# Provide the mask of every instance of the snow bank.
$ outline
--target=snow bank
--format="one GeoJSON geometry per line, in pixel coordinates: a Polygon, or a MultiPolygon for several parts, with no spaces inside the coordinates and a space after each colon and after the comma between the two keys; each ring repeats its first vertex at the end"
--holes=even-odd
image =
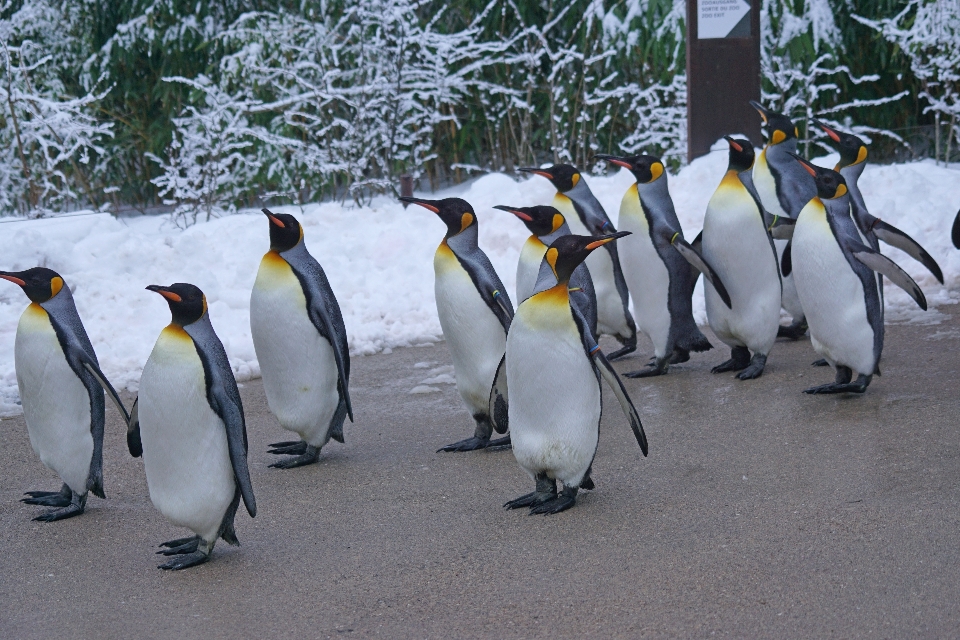
{"type": "MultiPolygon", "coordinates": [[[[145,285],[186,281],[198,285],[207,294],[212,322],[223,342],[239,380],[260,375],[249,331],[248,301],[259,262],[268,245],[268,222],[258,211],[247,211],[179,231],[164,217],[116,219],[107,214],[74,215],[40,220],[0,220],[0,269],[21,270],[40,265],[59,271],[73,290],[78,308],[106,374],[117,386],[136,390],[142,367],[160,330],[170,321],[167,306],[160,296],[144,290],[145,285]]],[[[331,203],[276,208],[301,219],[308,248],[324,267],[342,306],[352,353],[369,354],[395,347],[431,343],[442,339],[434,302],[432,256],[445,228],[435,214],[414,205],[407,209],[383,197],[362,209],[331,203]]],[[[949,230],[960,203],[960,169],[936,167],[933,161],[867,168],[860,183],[871,212],[916,237],[939,262],[947,278],[943,288],[919,264],[892,248],[888,252],[921,284],[932,306],[960,301],[960,253],[950,245],[949,230]]],[[[491,208],[495,204],[528,205],[551,202],[554,191],[546,179],[535,177],[518,182],[503,174],[492,174],[430,198],[457,194],[472,203],[480,219],[480,241],[510,293],[514,290],[516,262],[527,231],[513,215],[491,208]]],[[[717,150],[670,177],[670,186],[687,239],[692,239],[700,230],[706,205],[726,167],[726,152],[717,150]]],[[[13,353],[17,321],[27,302],[19,287],[0,281],[0,416],[19,413],[13,353]]],[[[586,179],[615,222],[621,198],[633,179],[627,171],[606,177],[586,179]]],[[[937,312],[921,313],[900,289],[886,288],[890,321],[936,321],[937,312]]],[[[694,311],[698,322],[706,322],[702,292],[695,293],[694,311]]],[[[817,162],[830,167],[836,159],[828,156],[817,162]]]]}

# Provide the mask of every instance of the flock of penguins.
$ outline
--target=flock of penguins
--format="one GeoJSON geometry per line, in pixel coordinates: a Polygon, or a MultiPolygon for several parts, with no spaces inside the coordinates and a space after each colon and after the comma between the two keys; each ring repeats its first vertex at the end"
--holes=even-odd
{"type": "MultiPolygon", "coordinates": [[[[638,329],[652,340],[655,355],[645,369],[624,375],[641,378],[666,374],[669,366],[711,346],[692,318],[692,295],[697,278],[703,273],[709,325],[731,349],[730,358],[713,369],[745,380],[760,377],[777,335],[797,338],[809,330],[813,346],[836,371],[836,381],[807,389],[806,393],[863,393],[878,370],[884,335],[882,275],[907,291],[921,308],[927,308],[923,293],[911,277],[879,252],[879,240],[906,251],[944,282],[939,266],[912,238],[869,214],[856,184],[868,154],[861,139],[817,123],[840,148],[836,171],[817,167],[796,156],[797,132],[789,118],[753,103],[766,125],[768,143],[756,159],[751,142],[729,137],[729,166],[708,206],[701,235],[690,244],[684,238],[669,192],[663,163],[651,155],[597,157],[630,170],[636,179],[622,199],[618,231],[573,165],[523,170],[549,179],[558,191],[552,206],[497,206],[517,216],[531,230],[517,265],[517,311],[478,241],[477,215],[464,199],[400,198],[435,212],[448,227],[434,259],[437,312],[454,365],[458,391],[476,423],[475,434],[440,451],[466,451],[507,445],[535,483],[535,491],[505,503],[508,509],[528,507],[531,513],[552,514],[573,507],[579,489],[594,489],[590,471],[597,450],[603,378],[616,395],[644,455],[649,451],[639,416],[610,361],[636,350],[638,329]],[[607,358],[597,344],[599,335],[612,335],[623,346],[607,358]],[[794,317],[791,326],[779,326],[781,306],[794,317]],[[632,294],[635,316],[627,308],[632,294]]],[[[143,369],[138,396],[129,413],[101,369],[68,287],[55,271],[39,267],[0,275],[22,287],[31,302],[20,319],[15,342],[16,377],[31,444],[43,463],[63,479],[60,492],[29,492],[22,502],[53,508],[34,519],[50,522],[82,514],[89,491],[103,499],[102,457],[106,394],[126,419],[128,451],[143,460],[151,501],[170,522],[190,529],[195,535],[163,543],[158,553],[172,557],[161,569],[181,569],[207,561],[218,538],[237,546],[234,520],[241,498],[251,517],[257,509],[247,464],[247,439],[241,398],[223,346],[212,327],[203,291],[188,283],[146,287],[164,298],[172,313],[143,369]]],[[[300,439],[272,444],[270,453],[288,456],[271,467],[291,468],[313,463],[330,438],[343,443],[343,422],[353,415],[349,391],[350,362],[347,337],[339,305],[322,268],[306,249],[302,228],[294,217],[266,210],[271,248],[261,261],[250,301],[251,330],[269,408],[281,425],[300,439]]]]}

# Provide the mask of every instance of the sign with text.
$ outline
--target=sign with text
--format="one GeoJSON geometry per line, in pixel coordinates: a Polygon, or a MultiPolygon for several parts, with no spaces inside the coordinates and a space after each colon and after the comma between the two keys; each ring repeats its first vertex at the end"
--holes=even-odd
{"type": "Polygon", "coordinates": [[[697,35],[698,39],[708,39],[750,37],[750,16],[751,4],[746,0],[696,0],[698,8],[697,22],[698,26],[697,35]]]}

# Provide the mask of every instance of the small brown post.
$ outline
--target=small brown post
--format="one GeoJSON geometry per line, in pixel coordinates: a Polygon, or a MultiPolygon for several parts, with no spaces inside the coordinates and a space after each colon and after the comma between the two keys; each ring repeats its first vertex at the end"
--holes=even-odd
{"type": "MultiPolygon", "coordinates": [[[[402,174],[400,177],[400,195],[403,197],[413,197],[414,183],[413,176],[409,174],[402,174]]],[[[404,208],[408,207],[408,203],[403,203],[404,208]]]]}
{"type": "Polygon", "coordinates": [[[688,162],[708,153],[712,144],[723,136],[738,133],[745,134],[755,146],[761,146],[760,117],[749,104],[750,100],[760,101],[760,0],[687,0],[687,88],[688,162]]]}

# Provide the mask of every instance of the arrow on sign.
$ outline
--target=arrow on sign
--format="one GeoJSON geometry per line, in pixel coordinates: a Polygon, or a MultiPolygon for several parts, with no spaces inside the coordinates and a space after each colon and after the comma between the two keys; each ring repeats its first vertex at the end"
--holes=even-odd
{"type": "Polygon", "coordinates": [[[750,11],[750,4],[744,0],[698,0],[698,39],[726,38],[750,11]]]}

